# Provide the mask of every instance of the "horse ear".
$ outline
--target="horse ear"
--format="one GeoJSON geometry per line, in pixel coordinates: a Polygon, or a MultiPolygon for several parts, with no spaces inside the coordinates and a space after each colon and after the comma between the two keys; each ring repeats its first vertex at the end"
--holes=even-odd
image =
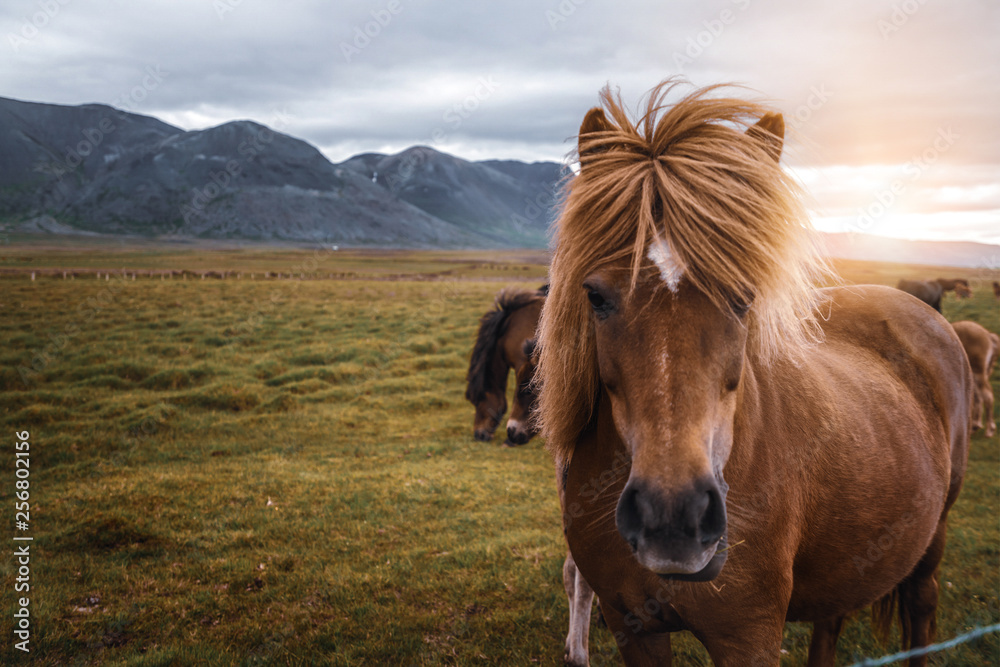
{"type": "Polygon", "coordinates": [[[581,125],[578,138],[578,152],[582,162],[583,156],[589,153],[598,152],[593,148],[586,150],[585,144],[591,134],[613,130],[613,127],[607,119],[602,109],[595,106],[588,111],[581,125]]]}
{"type": "Polygon", "coordinates": [[[779,113],[767,113],[756,124],[747,130],[747,135],[756,139],[762,143],[765,149],[775,161],[779,161],[783,146],[785,127],[783,116],[779,113]]]}

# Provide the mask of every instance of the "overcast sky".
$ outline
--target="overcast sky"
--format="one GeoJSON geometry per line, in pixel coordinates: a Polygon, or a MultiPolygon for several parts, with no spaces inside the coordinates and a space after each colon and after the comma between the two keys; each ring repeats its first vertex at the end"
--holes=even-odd
{"type": "Polygon", "coordinates": [[[676,0],[661,1],[519,0],[496,2],[445,0],[289,0],[282,3],[259,0],[5,0],[0,8],[0,96],[60,104],[106,103],[156,117],[185,129],[200,129],[236,119],[252,119],[313,143],[335,162],[361,152],[395,152],[420,143],[469,159],[563,160],[586,110],[596,104],[598,89],[610,82],[631,103],[665,77],[681,74],[698,86],[722,82],[745,83],[784,112],[794,135],[786,161],[814,194],[817,224],[825,229],[862,231],[896,237],[1000,242],[1000,4],[995,0],[676,0]]]}

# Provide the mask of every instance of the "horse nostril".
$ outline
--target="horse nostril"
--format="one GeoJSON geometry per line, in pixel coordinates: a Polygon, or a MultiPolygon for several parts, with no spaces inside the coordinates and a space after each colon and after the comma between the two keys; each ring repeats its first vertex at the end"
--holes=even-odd
{"type": "Polygon", "coordinates": [[[635,551],[638,546],[638,537],[642,529],[644,519],[641,515],[638,500],[639,491],[637,485],[629,483],[623,491],[620,497],[616,512],[616,524],[621,535],[635,551]]]}
{"type": "Polygon", "coordinates": [[[713,485],[703,496],[705,507],[698,524],[701,542],[706,545],[712,544],[720,539],[725,532],[726,522],[725,505],[717,488],[713,485]]]}
{"type": "Polygon", "coordinates": [[[679,544],[692,542],[707,547],[719,540],[726,531],[726,516],[724,500],[714,480],[709,478],[698,482],[689,491],[670,496],[662,496],[641,482],[630,482],[623,491],[617,508],[616,519],[618,529],[623,538],[635,549],[642,536],[657,541],[679,544]]]}
{"type": "Polygon", "coordinates": [[[514,423],[507,427],[507,437],[509,442],[516,445],[523,445],[530,441],[533,435],[529,430],[525,429],[523,423],[514,423]]]}

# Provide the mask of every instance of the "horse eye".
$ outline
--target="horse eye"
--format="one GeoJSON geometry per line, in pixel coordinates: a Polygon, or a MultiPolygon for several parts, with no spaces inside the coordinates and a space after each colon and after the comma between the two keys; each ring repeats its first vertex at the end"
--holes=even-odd
{"type": "Polygon", "coordinates": [[[582,286],[586,290],[588,300],[596,316],[602,320],[609,316],[615,309],[613,300],[606,298],[607,290],[586,281],[582,286]]]}
{"type": "Polygon", "coordinates": [[[592,307],[596,310],[600,310],[604,308],[607,304],[607,302],[602,295],[597,292],[593,290],[588,290],[588,299],[592,307]]]}
{"type": "Polygon", "coordinates": [[[755,295],[751,293],[738,296],[734,296],[730,298],[730,306],[733,313],[739,318],[744,318],[747,314],[753,304],[755,295]]]}

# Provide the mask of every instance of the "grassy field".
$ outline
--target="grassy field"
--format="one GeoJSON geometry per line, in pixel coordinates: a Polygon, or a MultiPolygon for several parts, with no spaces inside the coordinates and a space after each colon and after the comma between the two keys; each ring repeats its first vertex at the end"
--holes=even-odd
{"type": "MultiPolygon", "coordinates": [[[[564,548],[552,464],[538,439],[517,450],[472,441],[472,407],[463,400],[465,370],[478,320],[502,285],[537,286],[545,274],[544,254],[315,252],[301,249],[81,248],[4,246],[0,269],[227,270],[243,273],[242,279],[60,278],[0,272],[0,414],[7,454],[0,463],[0,504],[8,513],[6,557],[0,558],[0,663],[48,665],[310,665],[559,665],[568,617],[560,576],[564,548]],[[14,531],[14,432],[30,430],[30,529],[14,531]],[[31,535],[30,593],[16,593],[15,535],[31,535]],[[14,649],[14,616],[21,595],[30,597],[30,655],[14,649]],[[333,280],[249,280],[248,273],[266,271],[341,276],[333,280]]],[[[937,626],[942,639],[1000,619],[1000,440],[974,438],[968,481],[951,519],[937,626]]],[[[896,650],[873,640],[864,611],[846,630],[838,649],[842,662],[896,650]]],[[[948,319],[974,319],[1000,332],[1000,310],[986,289],[967,301],[945,300],[948,319]]],[[[995,635],[954,650],[931,664],[982,665],[1000,662],[1000,641],[995,635]]],[[[844,263],[845,278],[893,284],[917,267],[844,263]]],[[[591,639],[592,664],[619,664],[613,638],[594,622],[591,639]]],[[[787,626],[784,664],[802,664],[808,644],[808,626],[787,626]]],[[[679,634],[676,664],[710,664],[698,642],[679,634]]],[[[988,285],[1000,272],[979,271],[973,278],[988,285]]]]}

